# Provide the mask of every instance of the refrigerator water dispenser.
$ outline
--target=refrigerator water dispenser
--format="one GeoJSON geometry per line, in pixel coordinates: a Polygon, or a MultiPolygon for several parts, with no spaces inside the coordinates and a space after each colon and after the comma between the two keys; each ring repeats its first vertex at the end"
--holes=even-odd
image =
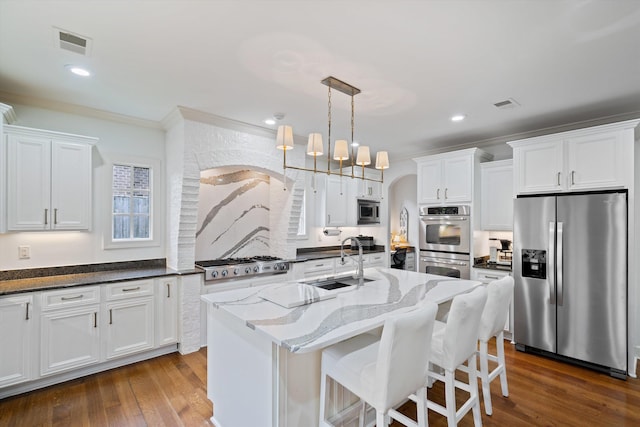
{"type": "Polygon", "coordinates": [[[547,271],[546,254],[547,250],[522,249],[522,276],[525,277],[540,279],[547,279],[546,269],[547,271]]]}

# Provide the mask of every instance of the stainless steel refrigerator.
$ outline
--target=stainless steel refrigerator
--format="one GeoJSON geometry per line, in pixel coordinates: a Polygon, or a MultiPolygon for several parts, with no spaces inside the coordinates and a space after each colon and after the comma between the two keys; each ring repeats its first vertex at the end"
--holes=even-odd
{"type": "Polygon", "coordinates": [[[622,191],[541,196],[520,196],[515,200],[514,219],[514,240],[513,263],[515,284],[514,297],[514,338],[517,350],[538,352],[605,371],[616,377],[626,378],[627,368],[627,192],[622,191]]]}

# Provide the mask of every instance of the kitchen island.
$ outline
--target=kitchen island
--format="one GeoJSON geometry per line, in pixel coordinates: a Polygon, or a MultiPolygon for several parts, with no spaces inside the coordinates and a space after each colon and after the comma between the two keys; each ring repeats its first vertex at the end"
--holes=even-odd
{"type": "MultiPolygon", "coordinates": [[[[337,290],[332,298],[290,308],[286,308],[260,297],[273,289],[301,286],[294,282],[235,290],[201,296],[207,304],[208,379],[207,395],[214,404],[214,414],[211,420],[217,427],[270,426],[312,426],[318,424],[321,350],[325,347],[380,327],[389,315],[414,308],[424,299],[440,304],[470,290],[480,282],[385,268],[365,268],[365,277],[372,280],[361,286],[353,286],[337,290]]],[[[348,394],[333,387],[333,404],[343,407],[350,403],[348,394]]],[[[314,296],[304,295],[313,302],[314,296]]]]}

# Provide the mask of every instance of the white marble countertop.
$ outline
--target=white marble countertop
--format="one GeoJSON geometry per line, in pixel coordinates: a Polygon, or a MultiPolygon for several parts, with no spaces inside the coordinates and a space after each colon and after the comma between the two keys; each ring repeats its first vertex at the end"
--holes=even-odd
{"type": "Polygon", "coordinates": [[[456,295],[467,292],[482,282],[477,281],[463,280],[403,270],[383,268],[365,268],[365,276],[375,280],[366,282],[363,286],[337,292],[337,297],[291,308],[286,308],[261,298],[258,293],[265,289],[292,286],[297,287],[299,282],[291,282],[239,289],[204,295],[200,298],[211,305],[214,310],[220,310],[229,315],[230,321],[239,321],[257,332],[266,336],[275,343],[294,353],[305,353],[320,349],[383,325],[385,319],[390,313],[410,309],[424,299],[430,300],[437,304],[450,300],[456,295]]]}

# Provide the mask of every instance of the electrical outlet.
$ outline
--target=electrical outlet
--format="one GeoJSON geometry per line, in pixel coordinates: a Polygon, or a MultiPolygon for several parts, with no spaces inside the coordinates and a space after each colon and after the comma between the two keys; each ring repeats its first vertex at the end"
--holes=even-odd
{"type": "Polygon", "coordinates": [[[19,246],[19,259],[30,259],[30,246],[28,245],[23,245],[19,246]]]}

